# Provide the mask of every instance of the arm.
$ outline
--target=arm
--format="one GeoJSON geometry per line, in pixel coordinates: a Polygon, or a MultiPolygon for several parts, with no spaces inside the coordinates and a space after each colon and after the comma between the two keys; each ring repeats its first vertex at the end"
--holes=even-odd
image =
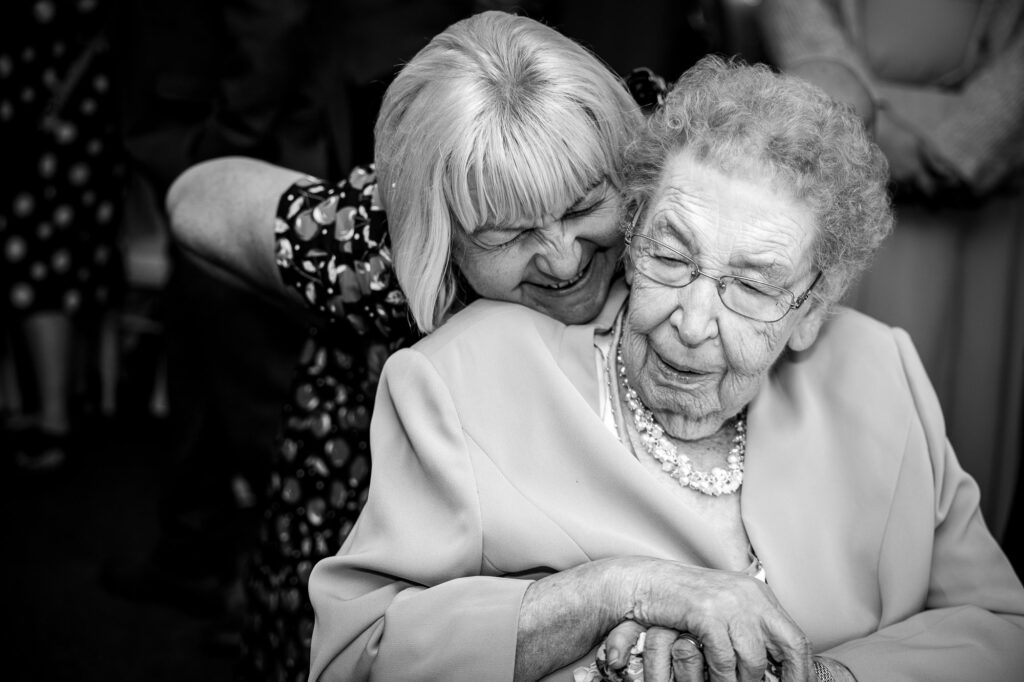
{"type": "Polygon", "coordinates": [[[1004,23],[1007,36],[999,52],[990,56],[957,88],[890,82],[873,74],[865,59],[854,46],[838,6],[825,0],[765,0],[758,17],[770,54],[780,68],[815,83],[839,101],[850,103],[875,132],[878,143],[889,158],[894,181],[911,184],[926,194],[966,186],[973,195],[982,195],[994,188],[1024,163],[1024,147],[1018,143],[1024,132],[1024,14],[1019,3],[1002,3],[992,23],[1004,23]]]}
{"type": "Polygon", "coordinates": [[[836,100],[851,105],[874,135],[876,141],[888,159],[892,183],[932,197],[939,188],[948,188],[958,183],[941,159],[931,151],[926,139],[901,116],[895,115],[887,102],[883,105],[883,86],[853,42],[839,4],[825,0],[766,0],[759,9],[758,17],[769,53],[779,67],[818,86],[836,100]]]}
{"type": "Polygon", "coordinates": [[[452,396],[429,360],[414,350],[397,352],[388,362],[380,385],[370,437],[374,460],[368,503],[339,556],[319,563],[310,580],[310,593],[317,615],[311,679],[363,679],[371,675],[384,679],[536,679],[580,660],[618,622],[629,616],[644,624],[668,623],[699,634],[717,664],[735,671],[735,650],[752,659],[764,658],[766,645],[778,659],[792,662],[793,679],[805,679],[809,645],[761,582],[743,575],[684,566],[676,562],[639,557],[606,558],[563,570],[534,581],[495,575],[484,555],[485,538],[484,513],[476,492],[475,466],[486,466],[486,455],[466,436],[452,396]]]}
{"type": "MultiPolygon", "coordinates": [[[[1016,14],[997,18],[1014,26],[1012,35],[1001,51],[988,59],[957,89],[945,89],[890,83],[879,84],[881,94],[894,113],[925,140],[927,153],[933,155],[938,163],[948,166],[974,195],[982,195],[996,187],[1009,175],[1024,167],[1024,146],[1020,143],[1024,134],[1024,10],[1018,2],[1016,14]]],[[[1010,11],[1015,3],[1005,3],[1003,7],[1010,11]]]]}
{"type": "Polygon", "coordinates": [[[167,206],[172,234],[178,243],[193,260],[211,270],[244,283],[247,287],[276,298],[286,298],[296,303],[301,300],[293,289],[285,287],[278,272],[275,256],[275,211],[281,195],[303,174],[256,160],[240,157],[230,157],[204,162],[190,168],[175,180],[167,194],[167,206]]]}
{"type": "Polygon", "coordinates": [[[978,487],[960,467],[945,437],[940,407],[915,350],[905,333],[897,331],[896,338],[921,422],[920,428],[910,431],[908,448],[890,516],[889,531],[884,539],[879,574],[883,592],[883,621],[878,631],[823,653],[843,662],[858,679],[917,680],[1018,679],[1024,664],[1024,591],[1011,566],[986,528],[980,514],[978,487]],[[926,570],[930,576],[926,594],[922,594],[923,607],[907,608],[913,591],[908,580],[900,580],[910,564],[910,570],[926,570]],[[928,533],[932,539],[931,556],[907,552],[909,534],[928,533]],[[934,492],[930,509],[920,503],[933,484],[934,492]],[[908,610],[915,615],[905,617],[898,614],[908,610]]]}
{"type": "Polygon", "coordinates": [[[838,6],[828,0],[764,0],[759,8],[757,17],[769,56],[780,69],[809,81],[822,88],[837,100],[851,104],[869,127],[873,124],[879,95],[870,68],[854,46],[843,25],[838,6]]]}
{"type": "Polygon", "coordinates": [[[416,335],[393,269],[385,212],[376,201],[376,186],[372,167],[357,166],[336,186],[285,169],[252,159],[233,157],[205,162],[190,169],[175,182],[167,196],[172,231],[187,253],[207,268],[277,299],[299,302],[326,316],[342,319],[358,334],[373,334],[383,338],[392,348],[407,345],[416,335]]]}
{"type": "Polygon", "coordinates": [[[426,358],[414,349],[398,351],[389,360],[381,377],[371,430],[373,461],[369,497],[358,521],[338,556],[317,563],[308,586],[317,617],[311,652],[311,680],[357,680],[371,678],[395,680],[511,680],[519,609],[529,580],[484,576],[482,522],[470,458],[471,442],[463,434],[458,414],[443,383],[426,358]]]}

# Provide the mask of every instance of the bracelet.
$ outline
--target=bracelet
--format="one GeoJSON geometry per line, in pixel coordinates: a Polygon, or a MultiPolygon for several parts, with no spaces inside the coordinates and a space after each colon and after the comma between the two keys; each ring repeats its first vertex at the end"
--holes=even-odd
{"type": "Polygon", "coordinates": [[[812,662],[816,678],[820,682],[836,682],[836,678],[832,673],[828,666],[821,662],[818,658],[813,658],[812,662]]]}

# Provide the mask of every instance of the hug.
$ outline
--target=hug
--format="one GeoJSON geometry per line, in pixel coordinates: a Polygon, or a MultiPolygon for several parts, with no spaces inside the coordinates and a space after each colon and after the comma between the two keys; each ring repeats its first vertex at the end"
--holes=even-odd
{"type": "MultiPolygon", "coordinates": [[[[376,132],[375,168],[356,188],[276,220],[276,264],[308,303],[344,318],[359,312],[387,328],[407,310],[425,337],[391,355],[381,370],[370,430],[372,466],[365,506],[337,555],[318,561],[308,582],[317,621],[312,639],[310,679],[646,680],[1012,680],[1024,669],[1024,589],[980,515],[978,489],[948,442],[938,400],[908,335],[839,304],[892,227],[887,163],[856,115],[804,80],[709,56],[682,75],[647,119],[614,74],[576,44],[539,23],[493,11],[459,22],[435,39],[403,69],[386,95],[376,132]],[[388,236],[366,240],[385,212],[388,236]],[[354,230],[339,230],[345,197],[354,230]]],[[[265,237],[237,244],[188,233],[188,219],[179,217],[179,238],[250,281],[270,278],[265,237]]],[[[171,204],[198,196],[208,167],[178,181],[171,204]]],[[[229,159],[236,169],[280,181],[287,176],[229,159]]]]}

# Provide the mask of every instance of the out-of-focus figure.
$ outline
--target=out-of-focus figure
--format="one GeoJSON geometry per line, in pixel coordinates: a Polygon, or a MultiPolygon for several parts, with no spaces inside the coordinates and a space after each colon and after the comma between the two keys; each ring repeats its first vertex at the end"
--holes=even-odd
{"type": "Polygon", "coordinates": [[[1024,2],[1014,0],[764,0],[760,17],[767,49],[779,67],[813,81],[835,97],[856,106],[890,162],[897,213],[896,230],[849,301],[864,312],[910,331],[944,406],[949,436],[963,463],[982,488],[982,509],[997,538],[1005,528],[1017,478],[1021,448],[1021,407],[1024,390],[1024,222],[1024,2]]]}
{"type": "Polygon", "coordinates": [[[0,320],[11,333],[12,349],[22,349],[28,361],[19,363],[23,402],[9,424],[16,464],[23,469],[48,470],[61,466],[73,444],[73,399],[78,384],[73,380],[85,361],[97,362],[80,351],[95,348],[102,315],[120,288],[121,268],[116,242],[122,199],[122,160],[117,131],[117,109],[112,80],[107,18],[97,0],[58,3],[52,0],[6,3],[0,11],[0,142],[6,170],[0,188],[0,320]]]}

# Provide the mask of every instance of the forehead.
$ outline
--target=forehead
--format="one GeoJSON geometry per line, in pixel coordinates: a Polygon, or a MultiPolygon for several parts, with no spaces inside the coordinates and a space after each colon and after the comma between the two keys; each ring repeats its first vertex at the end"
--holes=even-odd
{"type": "Polygon", "coordinates": [[[677,152],[668,159],[649,215],[650,229],[659,236],[680,243],[702,259],[704,264],[718,267],[726,265],[750,266],[784,275],[797,273],[810,266],[811,250],[816,232],[814,213],[809,206],[777,188],[768,176],[746,175],[742,177],[732,177],[684,152],[677,152]]]}

